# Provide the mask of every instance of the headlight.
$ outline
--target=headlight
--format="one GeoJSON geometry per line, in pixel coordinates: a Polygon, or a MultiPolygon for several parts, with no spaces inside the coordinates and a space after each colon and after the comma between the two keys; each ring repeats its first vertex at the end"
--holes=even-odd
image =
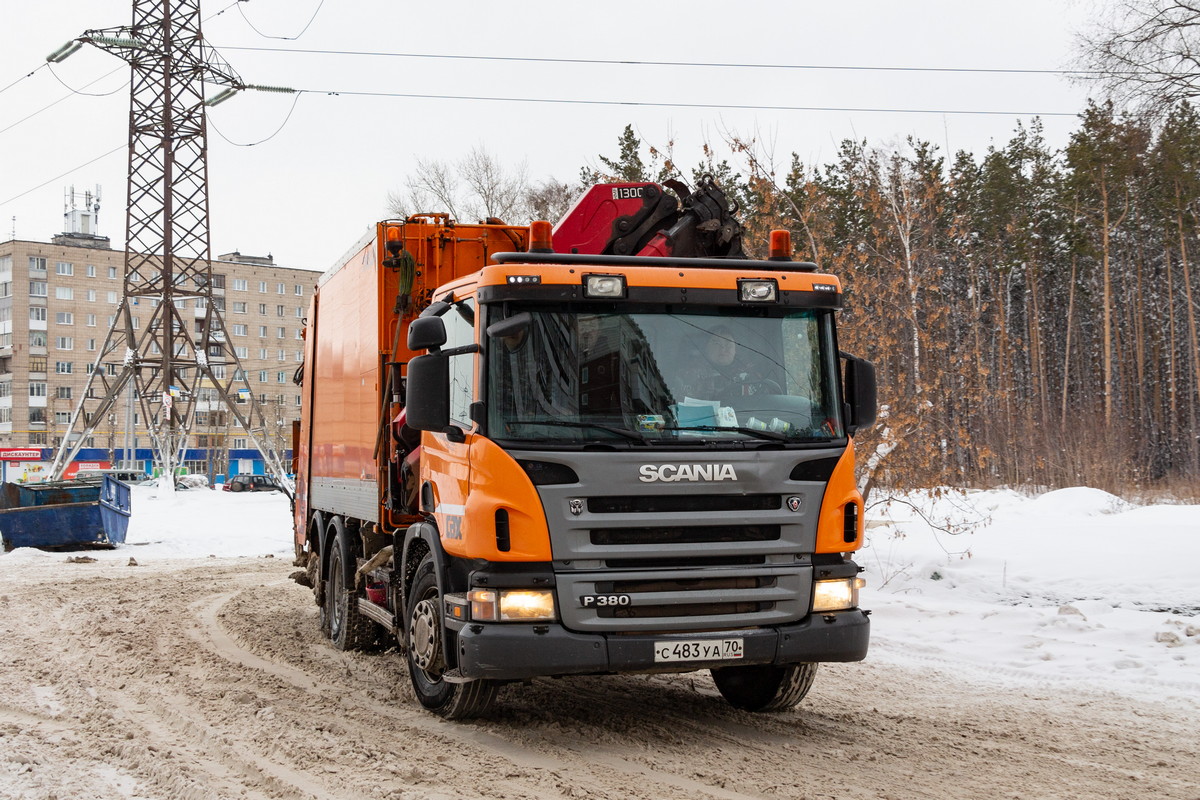
{"type": "Polygon", "coordinates": [[[855,607],[858,603],[858,589],[866,584],[861,578],[847,578],[843,579],[815,581],[814,588],[812,610],[815,613],[843,610],[855,607]]]}
{"type": "Polygon", "coordinates": [[[555,617],[553,594],[551,591],[538,590],[488,590],[476,589],[469,593],[472,620],[479,621],[553,621],[555,617]]]}

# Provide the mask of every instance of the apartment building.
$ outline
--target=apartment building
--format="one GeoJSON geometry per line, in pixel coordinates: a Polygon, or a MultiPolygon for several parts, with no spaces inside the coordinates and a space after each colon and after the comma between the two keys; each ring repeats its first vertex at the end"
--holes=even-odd
{"type": "MultiPolygon", "coordinates": [[[[107,238],[76,232],[55,236],[51,242],[15,240],[0,243],[0,459],[5,479],[34,479],[48,468],[106,338],[122,296],[125,252],[109,249],[107,238]]],[[[235,251],[213,261],[213,300],[221,308],[230,340],[244,368],[252,392],[263,407],[275,448],[289,450],[292,421],[299,418],[300,391],[292,379],[303,358],[302,323],[320,272],[276,266],[272,257],[245,257],[235,251]]],[[[188,469],[213,476],[263,471],[261,458],[233,417],[221,408],[215,389],[200,387],[187,462],[188,469]]],[[[100,464],[133,461],[150,467],[150,438],[131,393],[94,430],[75,461],[100,464]]],[[[203,299],[176,300],[182,310],[191,305],[198,319],[204,317],[203,299]]],[[[135,329],[149,322],[151,307],[132,309],[135,329]]]]}

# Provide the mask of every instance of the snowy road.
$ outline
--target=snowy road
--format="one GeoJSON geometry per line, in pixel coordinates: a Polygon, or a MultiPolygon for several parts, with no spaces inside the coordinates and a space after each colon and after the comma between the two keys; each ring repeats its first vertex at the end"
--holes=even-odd
{"type": "Polygon", "coordinates": [[[413,703],[402,661],[394,654],[338,653],[319,637],[310,593],[286,579],[292,568],[287,557],[155,558],[133,546],[92,563],[69,564],[61,553],[3,564],[0,708],[0,796],[8,798],[442,798],[1061,798],[1200,798],[1200,702],[1177,699],[1169,704],[1076,686],[1045,690],[988,681],[978,667],[965,679],[938,662],[931,668],[873,662],[823,667],[811,694],[795,712],[756,716],[727,707],[704,674],[547,680],[507,689],[493,718],[466,724],[444,723],[413,703]]]}

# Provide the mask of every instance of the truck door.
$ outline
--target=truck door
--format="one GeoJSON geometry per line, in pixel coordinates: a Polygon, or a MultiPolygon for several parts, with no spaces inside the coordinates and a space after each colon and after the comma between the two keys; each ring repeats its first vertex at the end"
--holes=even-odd
{"type": "MultiPolygon", "coordinates": [[[[479,371],[479,357],[477,353],[464,353],[449,358],[450,386],[450,424],[463,430],[464,441],[459,442],[442,433],[427,433],[422,455],[422,477],[433,487],[434,511],[444,549],[454,555],[464,555],[463,527],[467,494],[470,483],[470,464],[469,455],[476,425],[470,418],[470,408],[477,396],[477,382],[479,371]]],[[[476,306],[474,297],[470,295],[454,301],[453,307],[443,315],[447,335],[446,350],[468,346],[477,342],[475,328],[476,306]]]]}

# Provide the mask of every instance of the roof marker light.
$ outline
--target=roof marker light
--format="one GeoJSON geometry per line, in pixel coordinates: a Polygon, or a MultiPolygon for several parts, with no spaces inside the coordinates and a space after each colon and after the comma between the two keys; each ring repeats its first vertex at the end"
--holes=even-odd
{"type": "Polygon", "coordinates": [[[625,277],[621,275],[606,275],[588,274],[583,276],[584,288],[584,296],[591,298],[604,298],[619,299],[626,296],[626,286],[625,277]]]}

